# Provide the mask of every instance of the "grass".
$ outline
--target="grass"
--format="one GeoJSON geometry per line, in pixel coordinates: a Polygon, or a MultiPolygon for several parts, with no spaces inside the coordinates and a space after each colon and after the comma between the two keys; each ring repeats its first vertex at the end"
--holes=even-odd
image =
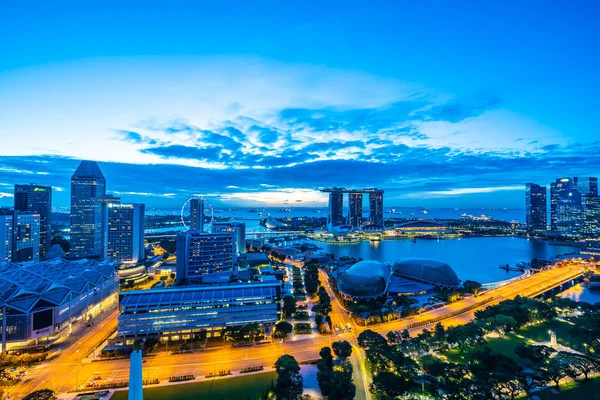
{"type": "Polygon", "coordinates": [[[570,324],[556,319],[551,321],[528,327],[522,328],[519,333],[526,337],[539,342],[547,342],[550,340],[550,336],[548,332],[550,330],[555,332],[557,336],[557,342],[565,346],[569,347],[585,353],[585,350],[582,343],[573,336],[570,331],[574,326],[570,324]]]}
{"type": "MultiPolygon", "coordinates": [[[[157,387],[144,388],[144,399],[149,400],[175,399],[182,400],[211,399],[212,400],[257,400],[265,390],[270,388],[272,380],[274,385],[277,376],[275,372],[267,372],[265,373],[255,374],[237,377],[176,385],[157,387]]],[[[111,400],[127,400],[128,391],[117,391],[111,398],[111,400]]]]}
{"type": "Polygon", "coordinates": [[[560,400],[587,400],[600,399],[600,378],[594,378],[587,382],[570,382],[566,384],[560,385],[560,394],[556,395],[552,394],[549,389],[534,393],[542,400],[549,400],[553,399],[560,400]]]}
{"type": "MultiPolygon", "coordinates": [[[[486,338],[487,345],[492,350],[492,354],[501,354],[526,367],[531,363],[527,360],[521,358],[514,353],[514,349],[521,344],[527,343],[527,340],[519,337],[511,333],[509,333],[500,338],[494,337],[490,337],[486,338]]],[[[457,363],[465,363],[469,356],[467,353],[463,359],[456,349],[451,349],[444,354],[450,362],[457,363]]]]}

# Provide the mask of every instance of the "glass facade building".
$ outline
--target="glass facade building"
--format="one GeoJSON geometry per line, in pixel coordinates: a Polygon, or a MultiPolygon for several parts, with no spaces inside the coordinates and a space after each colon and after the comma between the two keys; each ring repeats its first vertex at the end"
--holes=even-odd
{"type": "Polygon", "coordinates": [[[106,204],[103,210],[103,225],[105,229],[104,238],[104,257],[116,261],[129,264],[133,264],[144,260],[145,247],[144,246],[144,224],[145,208],[144,204],[124,204],[111,202],[106,204]]]}
{"type": "Polygon", "coordinates": [[[349,195],[349,211],[347,224],[354,228],[358,228],[362,226],[363,202],[362,193],[351,192],[349,195]]]}
{"type": "Polygon", "coordinates": [[[4,255],[0,261],[24,262],[25,261],[40,261],[40,215],[36,213],[16,211],[4,207],[0,211],[1,220],[0,218],[0,239],[3,243],[0,246],[0,255],[4,255]],[[10,250],[7,249],[10,244],[10,250]],[[12,226],[8,227],[11,222],[12,226]]]}
{"type": "Polygon", "coordinates": [[[102,204],[97,200],[105,195],[106,189],[106,181],[101,171],[96,162],[88,161],[82,161],[73,175],[71,179],[71,219],[70,242],[70,258],[98,257],[102,256],[103,248],[102,204]]]}
{"type": "Polygon", "coordinates": [[[528,232],[534,233],[537,232],[543,232],[547,230],[547,191],[546,186],[542,186],[532,183],[528,183],[526,186],[526,223],[528,232]]]}
{"type": "Polygon", "coordinates": [[[246,284],[239,283],[221,286],[185,286],[151,290],[122,292],[119,296],[118,338],[124,339],[151,336],[178,340],[192,338],[195,333],[205,329],[211,337],[228,327],[243,326],[249,323],[256,323],[264,325],[272,325],[278,321],[280,314],[281,283],[277,282],[255,282],[246,284]]]}
{"type": "Polygon", "coordinates": [[[26,211],[36,213],[40,215],[40,259],[44,259],[51,246],[52,233],[51,228],[52,198],[52,187],[48,186],[43,186],[31,184],[25,184],[21,185],[15,185],[14,190],[14,209],[18,211],[26,211]]]}
{"type": "Polygon", "coordinates": [[[221,223],[217,223],[213,224],[212,229],[212,233],[228,233],[233,235],[233,249],[234,255],[241,255],[246,253],[246,248],[245,223],[235,222],[225,222],[221,223]]]}
{"type": "Polygon", "coordinates": [[[584,222],[583,223],[583,234],[588,237],[593,238],[600,238],[600,197],[589,194],[583,196],[582,201],[582,210],[584,222]]]}
{"type": "Polygon", "coordinates": [[[598,179],[594,177],[576,177],[572,178],[560,178],[551,184],[551,228],[552,232],[560,235],[577,237],[582,235],[587,236],[595,236],[595,223],[597,225],[598,179]]]}
{"type": "Polygon", "coordinates": [[[384,221],[383,198],[383,191],[376,191],[369,194],[369,223],[383,228],[384,226],[384,221]]]}
{"type": "Polygon", "coordinates": [[[0,263],[4,262],[8,262],[12,261],[13,231],[13,214],[8,214],[10,213],[3,214],[0,209],[0,263]]]}
{"type": "Polygon", "coordinates": [[[177,257],[177,281],[201,281],[203,276],[233,270],[233,252],[234,242],[233,235],[226,233],[203,233],[196,231],[190,231],[185,233],[180,233],[177,237],[176,251],[177,257]]]}
{"type": "Polygon", "coordinates": [[[190,202],[190,230],[204,232],[204,208],[205,204],[203,199],[193,198],[190,202]]]}
{"type": "Polygon", "coordinates": [[[331,230],[335,227],[343,225],[345,222],[343,214],[343,205],[344,193],[340,191],[334,191],[329,194],[328,224],[328,229],[331,230]]]}

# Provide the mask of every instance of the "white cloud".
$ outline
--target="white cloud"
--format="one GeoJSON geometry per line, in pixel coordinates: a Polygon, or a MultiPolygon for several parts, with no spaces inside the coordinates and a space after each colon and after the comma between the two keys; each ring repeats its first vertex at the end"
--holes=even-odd
{"type": "Polygon", "coordinates": [[[406,194],[400,197],[407,198],[432,198],[451,197],[465,195],[476,194],[491,193],[503,191],[523,191],[525,186],[519,185],[515,186],[484,187],[478,188],[459,188],[440,191],[429,191],[410,193],[406,194]]]}

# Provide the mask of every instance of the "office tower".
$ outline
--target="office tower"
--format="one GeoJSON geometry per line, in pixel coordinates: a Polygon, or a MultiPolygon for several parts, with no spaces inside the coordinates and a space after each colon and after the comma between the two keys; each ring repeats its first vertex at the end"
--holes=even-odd
{"type": "Polygon", "coordinates": [[[329,199],[328,220],[327,225],[330,230],[337,226],[344,225],[343,208],[343,201],[344,195],[342,191],[334,191],[329,194],[329,199]]]}
{"type": "Polygon", "coordinates": [[[583,234],[588,237],[593,238],[600,238],[600,197],[596,195],[591,194],[587,194],[582,197],[583,228],[583,234]]]}
{"type": "Polygon", "coordinates": [[[573,179],[574,187],[582,196],[587,195],[598,196],[598,177],[574,177],[573,179]]]}
{"type": "Polygon", "coordinates": [[[534,183],[526,183],[526,220],[527,230],[530,232],[544,232],[547,228],[547,198],[546,187],[538,185],[534,183]]]}
{"type": "Polygon", "coordinates": [[[201,280],[203,275],[218,273],[232,270],[233,266],[233,235],[229,233],[204,233],[197,231],[191,231],[178,234],[176,248],[177,254],[177,282],[201,280]]]}
{"type": "Polygon", "coordinates": [[[4,248],[0,253],[4,258],[1,260],[15,262],[40,261],[40,215],[36,213],[16,211],[3,207],[0,211],[1,220],[0,218],[0,238],[3,242],[0,248],[4,248]],[[10,256],[7,249],[10,241],[10,256]],[[7,226],[12,222],[12,227],[7,226]]]}
{"type": "Polygon", "coordinates": [[[0,209],[0,262],[12,262],[13,232],[13,219],[14,217],[12,213],[3,213],[4,209],[0,209]]]}
{"type": "Polygon", "coordinates": [[[383,190],[376,190],[376,191],[369,193],[369,210],[370,208],[369,220],[370,224],[379,226],[383,228],[384,226],[383,198],[383,190]]]}
{"type": "Polygon", "coordinates": [[[40,258],[44,259],[51,246],[52,232],[51,223],[52,201],[52,187],[48,186],[43,186],[31,184],[14,185],[14,209],[17,211],[26,211],[40,214],[40,258]]]}
{"type": "Polygon", "coordinates": [[[144,260],[145,247],[144,246],[144,228],[145,204],[123,204],[115,202],[107,202],[105,207],[103,207],[103,226],[105,227],[103,253],[104,258],[125,263],[129,263],[133,264],[144,260]]]}
{"type": "Polygon", "coordinates": [[[352,226],[353,228],[357,228],[361,227],[362,223],[362,193],[352,192],[349,195],[349,204],[348,225],[352,226]]]}
{"type": "Polygon", "coordinates": [[[245,254],[246,250],[245,241],[246,243],[245,234],[245,223],[235,222],[224,222],[220,223],[216,223],[212,225],[212,233],[229,233],[233,235],[233,249],[234,255],[238,255],[245,254]]]}
{"type": "Polygon", "coordinates": [[[200,232],[204,231],[204,199],[193,198],[190,202],[190,220],[191,218],[190,227],[190,231],[200,231],[200,232]]]}
{"type": "Polygon", "coordinates": [[[70,258],[98,257],[102,255],[102,239],[103,235],[102,218],[102,205],[97,199],[105,195],[106,185],[105,179],[97,163],[92,161],[82,161],[71,178],[71,224],[70,239],[71,243],[70,258]]]}
{"type": "Polygon", "coordinates": [[[563,235],[576,235],[580,230],[580,224],[582,220],[581,215],[581,195],[575,187],[573,178],[560,178],[551,184],[551,230],[556,233],[563,235]]]}

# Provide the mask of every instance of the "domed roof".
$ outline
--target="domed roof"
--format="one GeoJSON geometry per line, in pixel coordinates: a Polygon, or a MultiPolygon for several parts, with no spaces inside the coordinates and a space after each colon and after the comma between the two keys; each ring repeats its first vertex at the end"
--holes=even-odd
{"type": "Polygon", "coordinates": [[[380,296],[386,292],[390,277],[390,272],[389,267],[377,261],[366,260],[357,263],[341,274],[338,279],[338,290],[343,293],[351,297],[363,297],[367,298],[380,296]]]}
{"type": "Polygon", "coordinates": [[[460,284],[460,280],[455,272],[448,264],[428,259],[421,259],[415,258],[413,259],[405,259],[395,262],[392,267],[392,272],[399,275],[432,284],[437,285],[456,286],[460,284]]]}

